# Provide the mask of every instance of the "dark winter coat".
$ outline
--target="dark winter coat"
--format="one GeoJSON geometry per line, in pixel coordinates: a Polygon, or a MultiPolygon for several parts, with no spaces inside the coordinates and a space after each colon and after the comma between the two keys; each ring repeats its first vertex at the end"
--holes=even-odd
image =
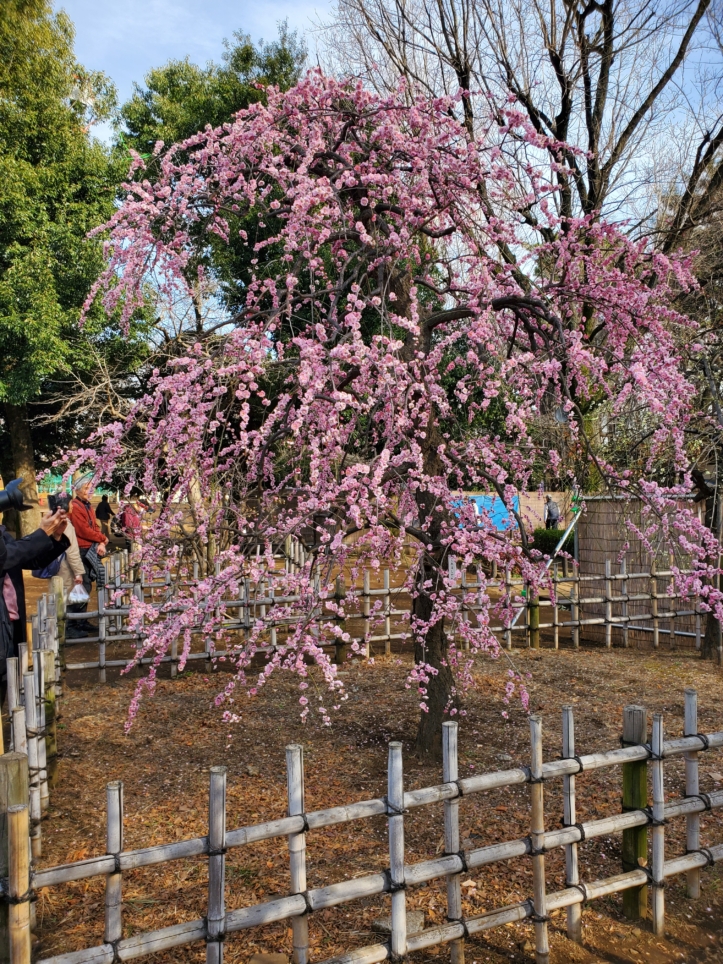
{"type": "Polygon", "coordinates": [[[5,556],[4,561],[0,549],[0,580],[4,580],[5,574],[9,575],[17,595],[19,619],[15,621],[10,620],[3,596],[0,590],[0,676],[6,676],[5,659],[18,655],[18,644],[26,641],[26,616],[23,569],[31,570],[47,566],[69,548],[69,539],[64,535],[58,540],[53,539],[40,529],[20,540],[15,540],[7,531],[4,526],[0,526],[0,533],[5,556]]]}

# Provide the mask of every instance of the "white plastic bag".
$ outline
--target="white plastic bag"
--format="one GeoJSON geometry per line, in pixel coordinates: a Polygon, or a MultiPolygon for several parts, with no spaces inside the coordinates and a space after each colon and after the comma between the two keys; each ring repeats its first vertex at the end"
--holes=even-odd
{"type": "Polygon", "coordinates": [[[90,597],[81,583],[74,585],[68,596],[68,603],[75,604],[87,603],[90,597]]]}

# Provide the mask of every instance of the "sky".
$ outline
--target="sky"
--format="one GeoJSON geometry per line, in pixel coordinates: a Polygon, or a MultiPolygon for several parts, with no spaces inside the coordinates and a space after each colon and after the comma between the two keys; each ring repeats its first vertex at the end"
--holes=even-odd
{"type": "MultiPolygon", "coordinates": [[[[76,55],[80,63],[92,70],[101,70],[110,76],[117,86],[121,103],[131,95],[133,82],[141,82],[148,69],[188,55],[192,61],[203,65],[209,60],[221,60],[223,39],[237,30],[249,33],[254,41],[275,39],[277,32],[277,23],[287,18],[290,28],[308,34],[313,28],[313,21],[327,14],[331,0],[169,0],[54,0],[55,9],[64,9],[74,22],[76,31],[76,55]]],[[[313,38],[307,37],[307,46],[313,49],[313,38]]]]}

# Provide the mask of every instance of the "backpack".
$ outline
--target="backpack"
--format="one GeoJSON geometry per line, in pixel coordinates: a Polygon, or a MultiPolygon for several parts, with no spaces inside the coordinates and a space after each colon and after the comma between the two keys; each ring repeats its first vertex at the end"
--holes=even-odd
{"type": "Polygon", "coordinates": [[[59,572],[61,564],[65,557],[65,553],[62,554],[46,566],[40,569],[33,569],[31,573],[34,578],[49,579],[57,575],[59,572]]]}

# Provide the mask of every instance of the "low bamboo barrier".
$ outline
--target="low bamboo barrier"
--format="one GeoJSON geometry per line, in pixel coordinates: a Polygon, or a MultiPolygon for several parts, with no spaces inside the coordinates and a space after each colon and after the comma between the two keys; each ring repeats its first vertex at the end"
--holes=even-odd
{"type": "Polygon", "coordinates": [[[621,748],[580,755],[575,743],[572,707],[563,708],[563,757],[543,763],[542,718],[530,716],[531,751],[529,765],[459,779],[456,722],[443,723],[443,784],[410,791],[404,789],[402,743],[389,743],[387,796],[311,812],[305,811],[303,749],[297,745],[287,746],[288,817],[232,830],[226,830],[226,767],[213,767],[210,772],[209,831],[206,836],[129,851],[123,850],[123,786],[117,781],[107,785],[107,854],[43,870],[27,863],[28,805],[8,809],[9,869],[0,893],[10,907],[9,928],[13,964],[30,964],[30,905],[38,889],[101,876],[106,878],[104,942],[100,945],[43,959],[39,964],[114,964],[205,940],[207,964],[223,964],[224,938],[238,931],[284,920],[292,921],[295,964],[307,964],[309,957],[308,916],[315,911],[383,893],[391,897],[391,939],[348,951],[324,964],[372,964],[442,944],[451,943],[456,964],[463,964],[465,938],[511,922],[528,920],[534,923],[536,962],[546,964],[549,956],[548,925],[550,912],[566,907],[568,937],[580,942],[582,905],[612,893],[651,894],[653,933],[665,932],[665,879],[686,873],[690,898],[698,895],[700,870],[723,860],[723,844],[703,845],[700,838],[700,814],[723,806],[723,791],[702,793],[699,786],[699,755],[723,747],[723,732],[697,733],[697,693],[690,689],[685,692],[685,736],[665,742],[663,715],[654,714],[651,741],[647,741],[647,714],[642,707],[625,707],[621,748]],[[192,921],[123,938],[122,903],[123,873],[179,859],[204,856],[208,859],[207,915],[192,921]],[[389,864],[367,875],[307,890],[306,835],[319,829],[382,815],[388,818],[389,864]],[[228,850],[280,837],[288,839],[291,882],[290,895],[232,911],[225,910],[225,861],[228,850]],[[460,844],[458,807],[462,797],[525,784],[530,785],[528,836],[465,851],[460,844]],[[625,768],[652,769],[652,807],[624,808],[619,815],[577,822],[575,778],[579,773],[616,766],[625,768]],[[463,916],[461,897],[461,874],[505,861],[525,858],[532,862],[533,893],[524,900],[474,916],[463,916]],[[645,859],[607,879],[582,881],[577,858],[578,843],[613,834],[643,834],[651,827],[652,847],[650,866],[645,859]],[[445,854],[410,865],[405,862],[404,823],[409,810],[443,802],[445,854]],[[448,923],[413,934],[407,933],[406,891],[440,877],[446,880],[448,923]],[[564,807],[561,829],[545,828],[545,784],[562,779],[564,807]],[[685,758],[686,796],[665,802],[665,762],[681,756],[685,758]],[[564,847],[567,872],[566,888],[551,893],[546,885],[545,854],[564,847]],[[686,818],[686,853],[665,859],[666,825],[675,818],[686,818]],[[642,737],[644,742],[626,745],[631,734],[642,737]]]}
{"type": "MultiPolygon", "coordinates": [[[[564,638],[578,649],[585,634],[597,633],[606,647],[635,645],[647,637],[655,650],[667,639],[670,649],[677,645],[701,650],[703,613],[699,597],[685,598],[675,591],[673,570],[650,567],[650,571],[628,572],[623,561],[617,573],[608,559],[603,574],[584,574],[565,558],[551,563],[547,593],[536,594],[509,570],[501,575],[494,568],[486,577],[498,583],[500,593],[512,599],[517,612],[508,624],[491,626],[506,649],[521,645],[539,649],[544,632],[556,650],[564,638]]],[[[128,620],[133,596],[155,606],[167,606],[175,587],[169,572],[147,582],[131,568],[127,552],[113,553],[107,561],[108,585],[97,592],[98,609],[85,613],[60,612],[63,595],[54,590],[61,625],[90,618],[98,619],[98,634],[81,639],[64,639],[64,646],[98,645],[97,659],[64,662],[66,670],[97,670],[99,681],[105,682],[108,668],[123,669],[133,662],[151,663],[151,657],[135,661],[131,652],[141,644],[141,637],[129,631],[128,620]],[[108,646],[130,644],[131,653],[108,658],[108,646]]],[[[337,662],[343,662],[348,646],[368,656],[381,650],[388,656],[393,644],[410,639],[407,624],[410,602],[405,586],[395,585],[395,574],[385,569],[376,572],[362,570],[359,582],[348,586],[342,577],[337,578],[333,602],[345,601],[344,630],[350,635],[349,643],[334,642],[337,662]]],[[[245,579],[240,585],[238,598],[222,600],[225,613],[223,629],[247,636],[259,620],[264,621],[269,653],[276,649],[279,638],[298,617],[292,608],[305,602],[300,595],[280,595],[274,588],[278,571],[271,571],[257,584],[245,579]],[[279,616],[278,607],[286,607],[287,615],[279,616]]],[[[464,601],[461,619],[474,625],[485,604],[476,600],[484,587],[476,571],[458,567],[455,557],[449,557],[449,573],[464,601]]],[[[200,624],[194,632],[200,646],[187,655],[189,662],[203,660],[209,669],[214,659],[233,654],[215,648],[213,639],[200,624]]],[[[298,541],[289,541],[281,560],[285,569],[296,570],[307,563],[307,553],[298,541]]],[[[160,661],[170,665],[171,676],[177,675],[179,660],[177,643],[160,661]]],[[[320,603],[314,615],[334,622],[335,616],[320,603]]],[[[38,613],[39,624],[44,627],[48,603],[41,597],[38,613]]],[[[188,586],[199,578],[196,569],[188,586]]]]}

